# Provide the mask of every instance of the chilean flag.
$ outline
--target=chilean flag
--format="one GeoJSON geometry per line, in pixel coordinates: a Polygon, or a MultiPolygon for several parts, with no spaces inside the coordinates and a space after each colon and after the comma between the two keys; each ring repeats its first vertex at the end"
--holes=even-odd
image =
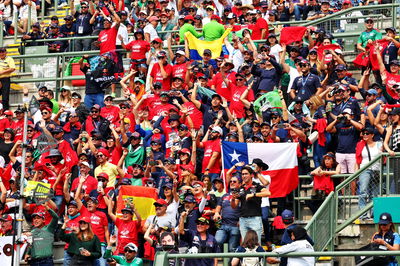
{"type": "Polygon", "coordinates": [[[268,170],[263,172],[263,174],[270,175],[271,179],[270,190],[271,194],[270,198],[284,197],[296,188],[299,180],[298,176],[297,143],[249,143],[231,142],[223,141],[222,146],[223,168],[225,173],[229,169],[235,164],[239,162],[243,162],[246,164],[251,164],[254,159],[259,158],[270,167],[268,170]]]}

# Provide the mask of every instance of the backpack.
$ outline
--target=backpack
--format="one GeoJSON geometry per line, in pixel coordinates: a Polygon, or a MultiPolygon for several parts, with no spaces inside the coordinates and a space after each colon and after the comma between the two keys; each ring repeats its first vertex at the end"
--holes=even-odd
{"type": "MultiPolygon", "coordinates": [[[[261,258],[257,257],[244,257],[242,261],[242,266],[262,266],[263,264],[261,260],[261,258]]],[[[257,253],[257,251],[256,251],[258,247],[256,247],[252,249],[246,248],[244,249],[246,249],[245,253],[257,253]]]]}

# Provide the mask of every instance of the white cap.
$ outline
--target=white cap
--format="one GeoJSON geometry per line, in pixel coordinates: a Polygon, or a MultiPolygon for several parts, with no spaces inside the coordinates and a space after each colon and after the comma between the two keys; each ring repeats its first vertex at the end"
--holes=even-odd
{"type": "Polygon", "coordinates": [[[223,133],[223,131],[221,127],[217,126],[216,126],[211,130],[218,132],[221,136],[223,133]]]}
{"type": "Polygon", "coordinates": [[[81,164],[79,165],[84,165],[88,167],[89,169],[90,167],[90,166],[88,162],[84,161],[79,163],[81,164]]]}

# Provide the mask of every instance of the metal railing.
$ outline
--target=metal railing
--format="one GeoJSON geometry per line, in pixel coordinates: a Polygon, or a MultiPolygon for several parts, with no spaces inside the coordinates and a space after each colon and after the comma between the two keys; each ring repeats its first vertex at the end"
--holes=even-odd
{"type": "MultiPolygon", "coordinates": [[[[215,258],[219,259],[226,258],[230,259],[234,258],[255,257],[262,258],[263,261],[268,257],[333,257],[344,257],[367,256],[400,256],[400,251],[329,251],[321,252],[315,251],[317,252],[293,252],[285,254],[279,254],[272,252],[246,253],[208,253],[186,254],[180,254],[164,252],[156,252],[154,263],[158,266],[165,266],[170,265],[168,260],[174,260],[176,265],[180,265],[179,262],[182,259],[192,259],[211,258],[215,258]]],[[[224,266],[228,266],[228,260],[224,260],[224,266]]]]}
{"type": "Polygon", "coordinates": [[[379,197],[397,193],[398,189],[394,180],[394,171],[398,172],[399,164],[391,162],[394,160],[400,160],[400,153],[396,153],[396,157],[389,157],[387,153],[383,153],[346,179],[335,188],[325,200],[318,210],[311,218],[306,227],[315,243],[315,250],[320,251],[325,249],[334,250],[334,241],[336,234],[361,217],[368,218],[368,213],[373,208],[372,197],[379,197]],[[366,187],[362,184],[369,176],[369,181],[366,187]],[[357,183],[360,179],[358,191],[356,189],[357,183]]]}

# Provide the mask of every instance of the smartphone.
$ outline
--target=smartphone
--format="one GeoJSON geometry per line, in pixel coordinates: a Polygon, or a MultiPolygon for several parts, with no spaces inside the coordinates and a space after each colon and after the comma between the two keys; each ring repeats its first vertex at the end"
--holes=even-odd
{"type": "Polygon", "coordinates": [[[283,124],[279,124],[278,123],[277,128],[285,128],[285,125],[283,124]]]}

